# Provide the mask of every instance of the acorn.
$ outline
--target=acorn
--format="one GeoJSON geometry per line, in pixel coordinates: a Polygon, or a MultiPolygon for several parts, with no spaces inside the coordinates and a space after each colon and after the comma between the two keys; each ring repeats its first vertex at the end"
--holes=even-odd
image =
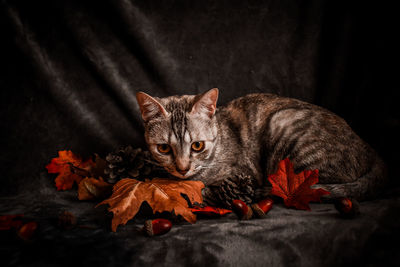
{"type": "Polygon", "coordinates": [[[251,205],[251,208],[256,215],[260,218],[264,217],[268,212],[272,209],[273,201],[271,198],[267,198],[251,205]]]}
{"type": "Polygon", "coordinates": [[[340,197],[342,198],[337,198],[334,203],[336,210],[338,210],[340,214],[343,218],[353,218],[360,213],[359,210],[359,204],[357,200],[344,197],[340,197]]]}
{"type": "Polygon", "coordinates": [[[253,214],[252,208],[248,206],[244,201],[237,199],[232,201],[232,207],[234,212],[235,212],[239,219],[243,220],[247,220],[252,218],[253,214]]]}
{"type": "Polygon", "coordinates": [[[75,227],[77,223],[77,220],[73,213],[66,211],[64,211],[59,215],[58,220],[58,227],[59,227],[63,229],[71,229],[75,227]]]}
{"type": "Polygon", "coordinates": [[[25,224],[17,231],[18,236],[22,239],[26,241],[32,239],[32,238],[34,235],[38,226],[37,222],[32,221],[25,224]]]}
{"type": "Polygon", "coordinates": [[[162,235],[168,232],[169,232],[172,227],[172,223],[169,220],[160,218],[159,219],[149,220],[146,221],[144,227],[143,226],[143,230],[148,236],[161,235],[162,235]]]}

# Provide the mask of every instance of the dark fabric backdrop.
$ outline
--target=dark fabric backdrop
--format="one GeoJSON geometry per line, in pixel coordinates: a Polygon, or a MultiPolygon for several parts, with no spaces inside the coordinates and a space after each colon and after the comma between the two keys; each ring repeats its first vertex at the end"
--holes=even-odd
{"type": "Polygon", "coordinates": [[[332,204],[312,204],[312,212],[288,209],[278,202],[265,218],[246,221],[237,220],[234,214],[218,219],[201,219],[194,225],[175,223],[171,231],[163,236],[148,238],[136,230],[149,217],[133,219],[115,233],[109,230],[111,217],[104,206],[95,209],[93,202],[77,201],[76,190],[56,192],[52,176],[47,174],[44,166],[61,150],[69,149],[86,157],[96,152],[102,156],[122,145],[144,146],[143,129],[134,93],[140,90],[156,96],[199,93],[214,87],[220,88],[220,105],[246,93],[267,92],[297,98],[323,106],[344,117],[357,133],[377,150],[392,169],[392,185],[399,185],[396,173],[399,145],[398,51],[400,46],[396,41],[398,9],[385,1],[327,1],[313,0],[217,1],[108,0],[102,1],[42,0],[0,0],[0,125],[2,133],[0,140],[0,214],[24,214],[24,218],[38,222],[39,226],[33,241],[23,242],[12,231],[0,231],[0,266],[303,266],[395,266],[399,261],[400,190],[389,191],[379,199],[360,203],[361,215],[352,220],[341,219],[332,204]],[[64,210],[72,212],[83,227],[64,231],[57,226],[58,215],[64,210]]]}
{"type": "Polygon", "coordinates": [[[370,143],[382,156],[389,165],[395,165],[399,148],[399,135],[397,66],[398,45],[393,38],[398,32],[396,9],[387,2],[342,1],[130,1],[1,1],[0,11],[1,29],[1,104],[0,123],[2,132],[1,143],[1,191],[4,196],[34,189],[40,172],[45,171],[44,167],[59,150],[69,149],[86,157],[96,152],[103,156],[120,145],[144,146],[142,128],[134,93],[141,90],[156,96],[199,93],[214,87],[220,88],[220,105],[250,92],[267,92],[297,98],[323,106],[344,117],[360,136],[370,143]]]}

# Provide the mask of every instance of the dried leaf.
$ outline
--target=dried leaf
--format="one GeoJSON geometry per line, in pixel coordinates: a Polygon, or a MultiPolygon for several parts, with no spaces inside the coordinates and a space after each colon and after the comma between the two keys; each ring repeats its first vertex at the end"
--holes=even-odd
{"type": "Polygon", "coordinates": [[[107,162],[103,159],[97,154],[95,152],[95,159],[94,164],[90,166],[89,171],[91,177],[100,178],[100,177],[104,177],[105,173],[104,174],[105,167],[106,169],[107,162]]]}
{"type": "Polygon", "coordinates": [[[113,212],[114,216],[112,222],[112,231],[116,231],[119,224],[124,224],[136,215],[145,200],[154,212],[165,212],[163,211],[173,212],[177,215],[181,215],[187,222],[194,223],[196,220],[196,215],[192,213],[185,198],[180,194],[186,194],[191,203],[203,203],[201,191],[204,185],[201,181],[178,181],[167,179],[161,179],[157,178],[150,181],[143,182],[133,179],[125,179],[121,180],[113,187],[113,196],[97,205],[109,204],[109,211],[113,212]]]}
{"type": "Polygon", "coordinates": [[[83,177],[88,175],[90,169],[94,166],[94,162],[90,159],[84,162],[79,156],[74,154],[70,151],[58,151],[59,156],[57,158],[53,158],[50,163],[46,167],[49,173],[59,173],[55,180],[57,190],[64,190],[71,189],[74,183],[79,184],[83,177]]]}
{"type": "Polygon", "coordinates": [[[78,196],[79,200],[90,200],[107,197],[111,192],[112,189],[112,185],[104,181],[101,177],[98,179],[93,178],[89,178],[87,177],[80,182],[78,188],[78,196]]]}
{"type": "Polygon", "coordinates": [[[312,189],[310,187],[318,182],[318,170],[305,170],[297,174],[294,173],[293,165],[288,158],[287,158],[279,162],[278,171],[274,174],[268,176],[268,179],[272,185],[271,194],[284,198],[284,204],[288,207],[292,207],[303,210],[310,210],[308,203],[311,201],[320,201],[320,197],[331,193],[323,189],[312,189]]]}

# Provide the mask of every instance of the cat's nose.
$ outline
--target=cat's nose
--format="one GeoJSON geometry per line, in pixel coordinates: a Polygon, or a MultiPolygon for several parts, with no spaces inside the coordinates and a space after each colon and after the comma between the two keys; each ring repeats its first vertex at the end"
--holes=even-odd
{"type": "Polygon", "coordinates": [[[189,170],[189,168],[185,169],[181,169],[177,168],[177,170],[180,174],[185,175],[189,170]]]}

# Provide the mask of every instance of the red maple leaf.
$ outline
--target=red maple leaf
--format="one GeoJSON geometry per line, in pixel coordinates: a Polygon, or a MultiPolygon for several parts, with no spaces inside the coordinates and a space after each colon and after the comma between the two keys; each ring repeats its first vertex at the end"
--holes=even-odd
{"type": "Polygon", "coordinates": [[[55,180],[57,190],[64,190],[71,189],[75,181],[78,185],[83,178],[83,176],[80,172],[88,173],[94,164],[94,162],[90,159],[86,161],[83,161],[82,158],[75,154],[70,151],[59,151],[58,154],[59,156],[57,158],[53,158],[50,163],[46,167],[49,173],[59,173],[55,180]]]}
{"type": "Polygon", "coordinates": [[[297,174],[294,173],[293,165],[288,158],[287,158],[279,162],[278,171],[274,174],[268,176],[268,179],[272,186],[271,194],[283,198],[285,206],[303,210],[310,210],[308,203],[311,201],[320,201],[320,197],[331,193],[323,189],[313,189],[310,187],[318,182],[318,170],[305,170],[297,174]]]}

